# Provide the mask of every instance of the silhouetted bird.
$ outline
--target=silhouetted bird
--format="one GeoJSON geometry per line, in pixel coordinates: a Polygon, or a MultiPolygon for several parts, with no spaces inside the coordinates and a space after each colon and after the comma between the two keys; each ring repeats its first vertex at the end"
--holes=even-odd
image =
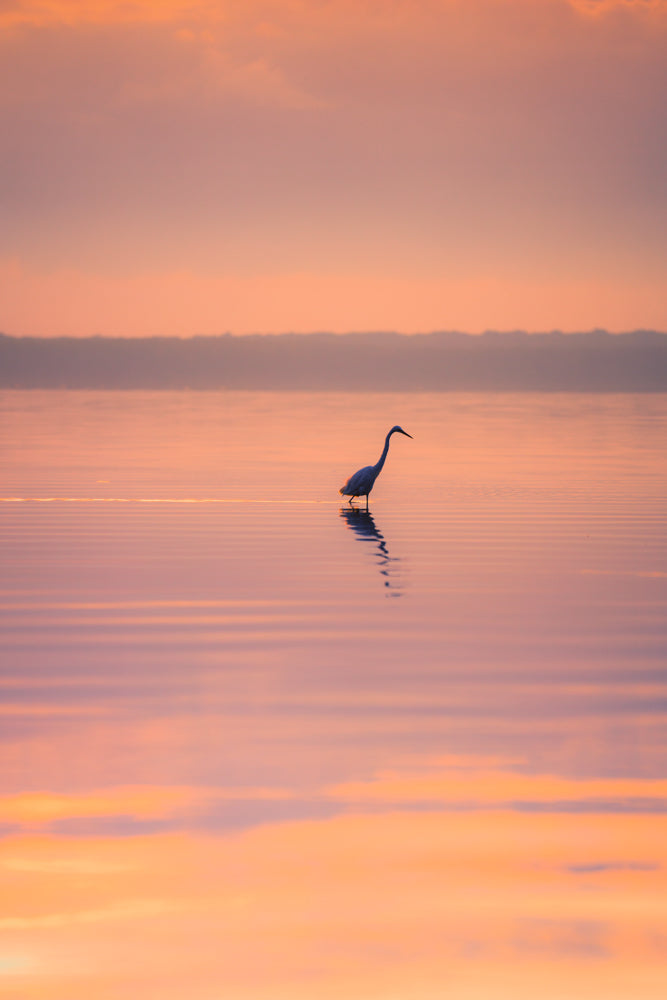
{"type": "Polygon", "coordinates": [[[368,498],[377,478],[383,467],[388,453],[391,436],[395,433],[400,433],[411,438],[413,437],[403,430],[400,426],[396,425],[389,432],[386,437],[383,451],[377,465],[364,467],[353,474],[346,483],[339,491],[341,495],[350,497],[349,501],[351,505],[353,497],[366,496],[366,505],[368,509],[368,498]]]}

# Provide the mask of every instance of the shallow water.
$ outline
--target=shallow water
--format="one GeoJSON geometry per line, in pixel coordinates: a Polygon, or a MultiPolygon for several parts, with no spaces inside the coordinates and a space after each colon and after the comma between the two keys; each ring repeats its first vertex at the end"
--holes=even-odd
{"type": "Polygon", "coordinates": [[[10,997],[71,999],[127,997],[254,1000],[346,996],[353,1000],[459,998],[662,998],[665,994],[667,567],[665,516],[667,398],[659,395],[142,393],[7,392],[0,394],[2,477],[0,511],[3,758],[0,772],[3,900],[0,970],[10,997]],[[387,429],[398,421],[415,439],[395,437],[367,513],[342,502],[337,489],[357,467],[377,461],[387,429]]]}

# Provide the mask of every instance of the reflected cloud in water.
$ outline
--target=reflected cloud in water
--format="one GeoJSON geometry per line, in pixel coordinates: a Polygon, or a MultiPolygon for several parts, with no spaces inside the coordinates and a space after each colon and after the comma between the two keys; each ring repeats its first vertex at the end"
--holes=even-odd
{"type": "Polygon", "coordinates": [[[389,591],[387,596],[398,597],[402,596],[404,589],[396,564],[400,562],[399,557],[392,557],[389,553],[385,538],[376,525],[373,515],[368,510],[347,506],[339,510],[340,516],[355,533],[360,541],[371,543],[376,564],[379,572],[383,578],[384,587],[389,591]]]}
{"type": "Polygon", "coordinates": [[[82,393],[6,393],[0,401],[7,439],[21,442],[2,465],[5,495],[32,501],[0,503],[3,762],[0,768],[0,834],[3,838],[0,970],[12,994],[30,1000],[114,1000],[147,995],[166,1000],[311,1000],[312,996],[493,998],[539,1000],[665,999],[663,914],[657,902],[667,893],[667,787],[664,750],[667,560],[664,515],[666,398],[624,396],[415,394],[392,401],[422,441],[383,487],[387,505],[367,513],[332,496],[332,469],[347,465],[345,441],[377,419],[378,397],[307,394],[161,393],[82,393]],[[406,479],[422,483],[417,515],[403,500],[406,479]],[[311,475],[308,499],[293,499],[305,466],[311,475]]]}

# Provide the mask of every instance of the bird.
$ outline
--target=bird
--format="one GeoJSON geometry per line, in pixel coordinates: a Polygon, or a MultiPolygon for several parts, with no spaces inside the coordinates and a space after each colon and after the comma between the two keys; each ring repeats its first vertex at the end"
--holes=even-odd
{"type": "Polygon", "coordinates": [[[411,438],[413,437],[405,431],[397,424],[388,433],[386,437],[383,450],[379,460],[375,465],[362,468],[353,474],[339,491],[341,495],[349,497],[348,503],[352,505],[352,501],[355,497],[366,496],[366,506],[368,510],[368,499],[376,480],[384,465],[388,453],[391,436],[395,433],[399,433],[411,438]]]}

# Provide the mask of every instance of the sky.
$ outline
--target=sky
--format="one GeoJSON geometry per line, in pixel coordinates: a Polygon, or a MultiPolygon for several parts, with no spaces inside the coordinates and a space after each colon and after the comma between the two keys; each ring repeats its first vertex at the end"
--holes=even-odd
{"type": "Polygon", "coordinates": [[[666,265],[667,261],[667,0],[72,0],[0,0],[0,330],[12,335],[179,335],[288,331],[550,329],[667,329],[666,265]]]}

